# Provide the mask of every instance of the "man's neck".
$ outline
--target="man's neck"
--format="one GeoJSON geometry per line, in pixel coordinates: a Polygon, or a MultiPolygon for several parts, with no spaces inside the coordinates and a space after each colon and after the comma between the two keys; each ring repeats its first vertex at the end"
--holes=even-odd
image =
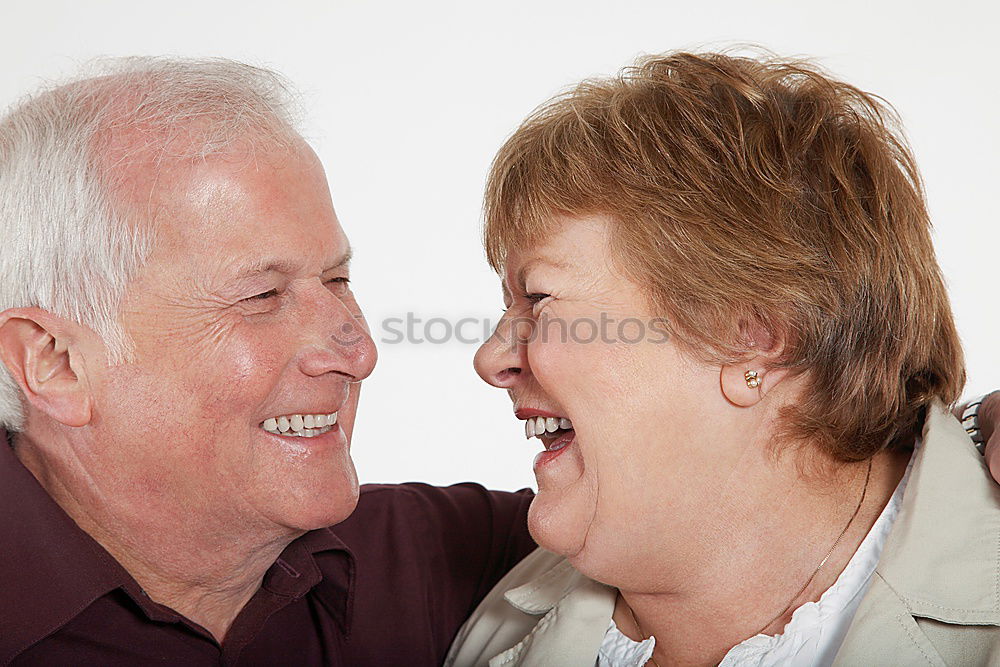
{"type": "Polygon", "coordinates": [[[264,574],[288,545],[303,533],[273,526],[252,526],[198,513],[197,508],[181,508],[165,499],[144,497],[131,500],[119,490],[107,492],[107,480],[96,480],[67,461],[53,462],[36,448],[21,442],[15,449],[16,455],[63,510],[125,568],[153,601],[168,607],[205,628],[221,644],[239,613],[260,587],[264,574]]]}
{"type": "MultiPolygon", "coordinates": [[[[852,522],[851,518],[863,492],[868,463],[852,464],[845,470],[840,494],[789,491],[778,509],[761,502],[759,511],[746,512],[756,525],[744,525],[734,530],[719,529],[718,557],[707,555],[707,563],[695,581],[688,582],[683,591],[621,591],[614,618],[621,630],[634,639],[656,636],[655,660],[663,667],[669,664],[717,665],[733,646],[757,634],[780,634],[796,609],[808,601],[815,601],[835,582],[887,504],[906,469],[910,452],[885,452],[874,458],[865,498],[852,522]],[[842,538],[821,568],[817,568],[845,528],[842,538]],[[791,599],[808,582],[804,591],[791,599]],[[775,618],[787,606],[787,611],[775,618]]],[[[653,567],[670,567],[666,562],[653,567]]]]}
{"type": "Polygon", "coordinates": [[[152,600],[170,608],[202,626],[221,644],[239,613],[260,587],[264,574],[294,537],[235,551],[232,547],[216,549],[215,555],[206,558],[206,552],[197,550],[193,552],[203,557],[178,561],[161,561],[163,550],[153,554],[137,551],[116,541],[113,536],[107,534],[95,537],[137,581],[152,600]]]}

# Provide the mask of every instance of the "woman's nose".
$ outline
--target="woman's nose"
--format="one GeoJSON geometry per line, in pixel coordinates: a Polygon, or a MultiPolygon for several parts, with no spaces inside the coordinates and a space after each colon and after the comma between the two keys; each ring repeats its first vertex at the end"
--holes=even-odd
{"type": "Polygon", "coordinates": [[[529,370],[527,362],[526,344],[530,336],[530,323],[523,318],[510,317],[505,315],[500,322],[490,338],[479,348],[474,359],[474,367],[481,378],[487,383],[499,388],[510,388],[523,380],[529,370]]]}

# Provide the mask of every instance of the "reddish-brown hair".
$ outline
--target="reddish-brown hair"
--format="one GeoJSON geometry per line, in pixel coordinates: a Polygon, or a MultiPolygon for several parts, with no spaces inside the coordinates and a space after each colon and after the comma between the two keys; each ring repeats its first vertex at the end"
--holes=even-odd
{"type": "Polygon", "coordinates": [[[603,214],[612,220],[612,250],[631,280],[648,288],[652,304],[666,316],[676,337],[705,358],[724,363],[747,357],[740,331],[764,326],[783,341],[781,364],[807,378],[807,390],[797,405],[786,410],[786,434],[817,443],[842,460],[860,460],[916,434],[925,407],[936,397],[948,405],[957,399],[965,378],[961,348],[933,247],[920,178],[892,108],[881,99],[831,77],[809,62],[721,54],[676,52],[640,60],[614,78],[586,81],[536,110],[503,145],[492,166],[485,199],[485,244],[490,265],[501,271],[509,250],[539,240],[568,216],[603,214]]]}

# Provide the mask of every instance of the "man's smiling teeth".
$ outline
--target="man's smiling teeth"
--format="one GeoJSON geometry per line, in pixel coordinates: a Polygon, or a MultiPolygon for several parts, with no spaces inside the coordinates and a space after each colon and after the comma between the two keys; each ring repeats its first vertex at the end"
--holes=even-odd
{"type": "Polygon", "coordinates": [[[337,422],[337,412],[326,414],[303,414],[284,415],[267,419],[261,424],[261,428],[270,433],[282,435],[305,437],[313,437],[329,431],[337,422]]]}
{"type": "Polygon", "coordinates": [[[525,420],[525,430],[526,438],[545,435],[561,430],[568,430],[573,428],[572,422],[568,418],[540,417],[530,417],[525,420]]]}

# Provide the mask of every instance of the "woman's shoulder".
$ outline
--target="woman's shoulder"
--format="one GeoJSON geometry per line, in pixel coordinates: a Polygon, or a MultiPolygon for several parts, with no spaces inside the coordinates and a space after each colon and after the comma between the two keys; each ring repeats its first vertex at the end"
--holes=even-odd
{"type": "Polygon", "coordinates": [[[885,544],[870,585],[854,617],[834,664],[880,664],[880,660],[901,664],[932,661],[947,664],[994,664],[1000,644],[1000,539],[1000,490],[989,474],[984,461],[959,424],[941,405],[929,408],[920,446],[915,450],[912,470],[903,494],[900,510],[885,544]]]}

